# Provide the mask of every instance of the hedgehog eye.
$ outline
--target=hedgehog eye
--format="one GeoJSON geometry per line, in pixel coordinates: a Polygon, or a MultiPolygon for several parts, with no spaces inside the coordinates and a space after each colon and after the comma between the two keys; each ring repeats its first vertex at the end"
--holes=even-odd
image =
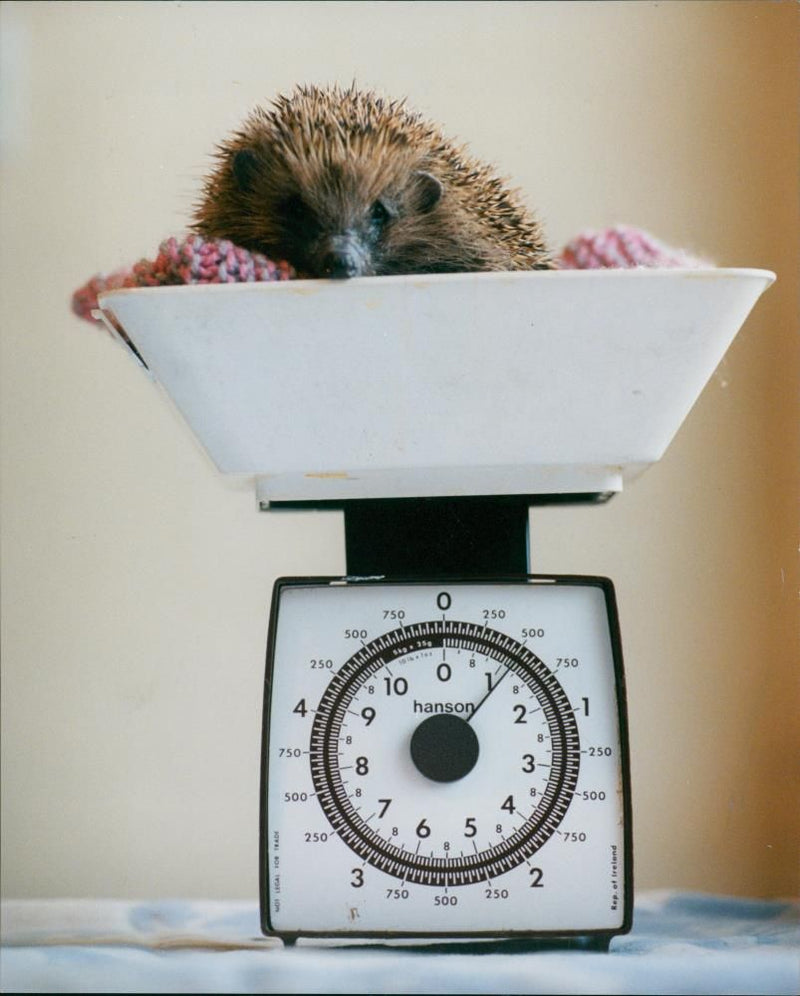
{"type": "Polygon", "coordinates": [[[375,225],[381,227],[387,223],[391,217],[390,212],[384,203],[380,200],[376,200],[373,204],[370,210],[370,221],[375,225]]]}
{"type": "Polygon", "coordinates": [[[309,217],[309,210],[300,196],[296,194],[287,198],[282,205],[282,212],[288,220],[296,223],[304,221],[309,217]]]}

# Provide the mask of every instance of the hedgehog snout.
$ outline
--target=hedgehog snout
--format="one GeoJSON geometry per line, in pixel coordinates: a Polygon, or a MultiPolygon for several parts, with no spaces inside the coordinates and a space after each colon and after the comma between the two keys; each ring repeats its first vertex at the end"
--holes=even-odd
{"type": "Polygon", "coordinates": [[[344,279],[364,275],[371,271],[370,255],[361,241],[355,234],[348,234],[332,236],[328,238],[320,249],[319,258],[319,270],[321,276],[336,279],[344,279]]]}

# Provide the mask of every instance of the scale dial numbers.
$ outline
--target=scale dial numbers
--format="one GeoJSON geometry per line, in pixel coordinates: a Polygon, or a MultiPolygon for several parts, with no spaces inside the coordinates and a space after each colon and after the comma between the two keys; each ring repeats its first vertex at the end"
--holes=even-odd
{"type": "Polygon", "coordinates": [[[381,636],[354,654],[329,684],[317,710],[310,745],[311,769],[318,800],[335,831],[358,856],[400,881],[436,886],[456,886],[484,882],[503,874],[533,855],[553,833],[569,806],[577,779],[580,759],[578,730],[569,700],[551,672],[534,653],[506,635],[476,624],[433,620],[404,627],[381,636]]]}
{"type": "Polygon", "coordinates": [[[275,585],[268,656],[262,782],[261,896],[263,929],[277,934],[379,934],[469,936],[510,933],[621,932],[630,918],[627,766],[619,648],[611,584],[603,579],[531,578],[511,581],[399,581],[335,579],[284,579],[275,585]]]}

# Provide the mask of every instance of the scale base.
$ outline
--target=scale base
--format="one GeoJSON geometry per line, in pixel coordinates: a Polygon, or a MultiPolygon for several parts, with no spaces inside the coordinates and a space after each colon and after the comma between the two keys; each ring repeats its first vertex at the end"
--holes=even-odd
{"type": "Polygon", "coordinates": [[[500,937],[495,935],[479,938],[454,938],[426,941],[415,935],[406,937],[393,934],[370,939],[362,938],[340,938],[329,935],[297,934],[270,935],[279,936],[285,947],[295,947],[300,940],[302,946],[331,946],[361,949],[374,949],[378,948],[409,951],[431,954],[443,953],[480,954],[540,953],[550,951],[578,951],[607,953],[612,939],[618,932],[593,935],[521,936],[500,937]]]}

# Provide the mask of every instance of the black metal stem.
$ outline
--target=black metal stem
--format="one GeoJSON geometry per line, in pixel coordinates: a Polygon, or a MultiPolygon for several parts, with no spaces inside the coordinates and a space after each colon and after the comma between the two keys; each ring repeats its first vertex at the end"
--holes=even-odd
{"type": "Polygon", "coordinates": [[[352,576],[387,575],[410,577],[425,575],[455,575],[468,577],[523,574],[529,572],[528,524],[529,496],[467,497],[353,500],[344,503],[347,574],[352,576]]]}

